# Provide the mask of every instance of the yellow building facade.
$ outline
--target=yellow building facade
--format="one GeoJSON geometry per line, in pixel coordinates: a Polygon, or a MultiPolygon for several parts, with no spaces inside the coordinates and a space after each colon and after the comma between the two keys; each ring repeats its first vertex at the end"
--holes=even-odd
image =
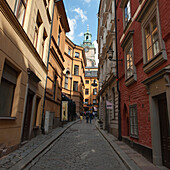
{"type": "Polygon", "coordinates": [[[84,111],[97,112],[98,108],[98,102],[97,98],[98,90],[98,83],[97,76],[98,68],[96,67],[86,67],[85,72],[85,81],[84,98],[84,111]]]}
{"type": "Polygon", "coordinates": [[[64,61],[65,59],[64,65],[64,69],[65,67],[64,73],[62,93],[72,100],[76,103],[76,111],[77,115],[78,115],[83,112],[83,108],[84,92],[84,85],[85,77],[84,79],[85,72],[86,60],[84,50],[84,48],[80,46],[76,45],[67,37],[66,38],[65,44],[64,61]]]}
{"type": "MultiPolygon", "coordinates": [[[[54,11],[53,22],[53,26],[51,40],[49,57],[48,70],[47,84],[46,89],[45,104],[44,117],[47,111],[51,120],[52,118],[52,124],[49,124],[50,128],[54,128],[60,125],[60,115],[62,100],[62,94],[61,96],[62,91],[63,75],[65,59],[64,58],[65,46],[66,32],[69,32],[70,30],[67,18],[63,1],[58,1],[55,5],[54,11]]],[[[46,123],[48,122],[44,122],[44,124],[46,123]]]]}
{"type": "Polygon", "coordinates": [[[39,133],[41,125],[41,119],[45,85],[47,70],[47,58],[50,30],[51,26],[50,21],[52,11],[53,1],[48,2],[42,1],[18,1],[2,0],[0,2],[0,156],[3,156],[16,148],[23,142],[25,142],[39,133]],[[46,15],[48,11],[49,15],[46,15]]]}

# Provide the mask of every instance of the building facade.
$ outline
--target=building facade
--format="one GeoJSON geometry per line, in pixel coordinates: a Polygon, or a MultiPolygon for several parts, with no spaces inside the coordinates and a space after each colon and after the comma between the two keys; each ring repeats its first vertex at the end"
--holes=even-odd
{"type": "Polygon", "coordinates": [[[50,121],[53,124],[49,124],[50,127],[53,128],[60,125],[60,116],[62,100],[62,86],[63,80],[64,62],[66,62],[64,58],[65,46],[66,32],[69,32],[70,30],[67,18],[63,1],[57,1],[59,2],[55,3],[53,21],[51,40],[49,58],[48,69],[47,84],[46,89],[45,104],[45,108],[44,113],[45,115],[47,110],[50,121]]]}
{"type": "Polygon", "coordinates": [[[97,112],[98,110],[98,102],[97,98],[98,90],[98,81],[97,76],[98,68],[96,67],[86,67],[85,70],[85,81],[84,98],[84,111],[86,111],[97,112]]]}
{"type": "Polygon", "coordinates": [[[18,1],[2,0],[0,3],[0,71],[0,142],[1,156],[9,152],[18,147],[19,144],[26,141],[39,133],[40,128],[45,85],[47,70],[47,57],[51,24],[50,23],[50,18],[52,11],[53,1],[48,2],[42,1],[18,1]]]}
{"type": "Polygon", "coordinates": [[[163,165],[170,168],[170,132],[170,80],[169,82],[170,74],[170,31],[169,2],[166,0],[142,0],[138,1],[134,0],[117,0],[117,16],[118,20],[117,24],[118,36],[118,57],[123,60],[123,65],[119,67],[119,75],[121,98],[122,138],[129,143],[133,144],[133,147],[137,149],[155,164],[160,166],[163,165]]]}
{"type": "Polygon", "coordinates": [[[118,137],[118,97],[117,84],[116,61],[115,30],[115,13],[114,0],[101,0],[100,3],[98,14],[98,46],[99,52],[98,56],[99,60],[98,70],[99,88],[99,92],[98,96],[99,102],[99,118],[103,123],[103,128],[115,136],[118,137]],[[112,62],[109,58],[109,53],[108,51],[109,51],[111,52],[112,62]],[[111,107],[107,107],[108,102],[112,105],[111,107]]]}
{"type": "Polygon", "coordinates": [[[62,93],[75,102],[76,106],[76,111],[77,115],[81,115],[79,114],[83,112],[83,105],[84,95],[83,91],[84,87],[84,78],[85,72],[86,60],[84,50],[84,48],[80,46],[76,45],[67,37],[66,36],[65,44],[64,61],[65,59],[64,66],[65,70],[64,71],[64,75],[62,89],[62,93]]]}

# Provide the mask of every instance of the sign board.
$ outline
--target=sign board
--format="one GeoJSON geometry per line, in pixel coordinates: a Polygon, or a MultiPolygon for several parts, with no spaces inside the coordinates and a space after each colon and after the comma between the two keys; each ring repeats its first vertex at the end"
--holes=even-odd
{"type": "Polygon", "coordinates": [[[62,108],[61,121],[68,121],[68,101],[62,101],[62,108]]]}
{"type": "Polygon", "coordinates": [[[108,101],[106,101],[106,109],[112,110],[112,103],[108,101]]]}

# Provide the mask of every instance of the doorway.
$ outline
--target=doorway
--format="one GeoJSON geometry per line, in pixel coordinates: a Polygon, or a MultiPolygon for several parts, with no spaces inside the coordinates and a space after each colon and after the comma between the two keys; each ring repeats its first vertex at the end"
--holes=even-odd
{"type": "Polygon", "coordinates": [[[28,90],[27,100],[25,114],[24,120],[23,131],[22,138],[22,142],[28,140],[29,138],[30,127],[31,117],[32,109],[33,101],[34,93],[30,90],[28,90]]]}
{"type": "Polygon", "coordinates": [[[169,168],[170,168],[170,129],[168,116],[167,103],[166,97],[166,93],[164,93],[157,97],[158,101],[158,105],[159,117],[160,129],[161,139],[161,143],[162,157],[163,165],[169,168]]]}

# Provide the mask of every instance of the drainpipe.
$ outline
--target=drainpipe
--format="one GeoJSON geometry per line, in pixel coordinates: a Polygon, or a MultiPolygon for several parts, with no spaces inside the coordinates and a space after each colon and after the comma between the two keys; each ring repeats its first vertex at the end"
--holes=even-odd
{"type": "Polygon", "coordinates": [[[117,65],[116,69],[117,79],[117,84],[118,98],[118,140],[122,141],[120,140],[122,140],[121,131],[121,116],[120,105],[121,101],[120,96],[121,98],[120,94],[119,83],[119,79],[118,64],[118,54],[117,39],[117,15],[116,11],[117,7],[116,4],[116,0],[114,0],[115,12],[115,34],[116,38],[115,36],[116,44],[116,67],[117,65]]]}
{"type": "Polygon", "coordinates": [[[72,74],[73,70],[73,63],[74,51],[75,48],[73,46],[72,57],[72,61],[71,72],[71,76],[70,80],[71,78],[70,89],[70,98],[71,100],[71,96],[72,86],[72,78],[73,72],[72,74]]]}
{"type": "Polygon", "coordinates": [[[59,2],[61,0],[55,0],[53,6],[52,18],[51,25],[50,33],[49,42],[48,54],[47,61],[47,72],[45,86],[44,94],[43,105],[42,117],[41,128],[43,134],[45,134],[44,127],[45,113],[43,112],[45,112],[44,108],[45,110],[45,105],[46,91],[47,84],[48,72],[49,61],[50,51],[51,41],[52,33],[53,21],[54,17],[54,13],[55,3],[59,2]]]}

